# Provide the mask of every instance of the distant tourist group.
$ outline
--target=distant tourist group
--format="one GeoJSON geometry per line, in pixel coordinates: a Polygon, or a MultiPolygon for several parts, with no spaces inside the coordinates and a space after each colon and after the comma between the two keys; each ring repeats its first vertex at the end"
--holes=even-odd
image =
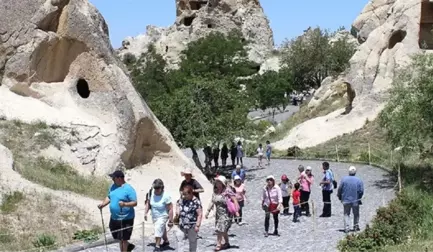
{"type": "MultiPolygon", "coordinates": [[[[152,187],[146,195],[145,206],[145,221],[150,210],[154,226],[155,246],[154,251],[158,251],[170,245],[167,233],[167,225],[170,229],[175,223],[179,228],[176,233],[179,251],[188,246],[187,251],[193,252],[197,251],[197,241],[201,226],[203,217],[208,218],[211,211],[215,210],[215,231],[217,236],[215,251],[227,249],[230,245],[228,232],[233,222],[242,225],[243,221],[244,207],[247,200],[247,191],[245,185],[246,171],[242,168],[242,164],[238,164],[232,173],[230,182],[225,176],[219,175],[215,178],[212,197],[207,210],[203,212],[203,206],[199,195],[205,191],[198,181],[194,179],[192,169],[187,168],[180,174],[185,177],[179,188],[180,198],[174,203],[171,196],[166,192],[164,182],[160,179],[154,180],[152,187]]],[[[272,234],[278,236],[279,215],[289,215],[289,202],[292,197],[293,211],[293,222],[297,223],[301,214],[311,217],[309,203],[311,187],[314,183],[314,177],[310,166],[304,168],[301,164],[298,168],[299,174],[293,184],[284,173],[281,177],[281,182],[277,183],[275,177],[271,175],[266,178],[266,183],[262,189],[261,199],[250,199],[254,200],[261,200],[261,205],[264,212],[264,237],[269,236],[270,220],[272,215],[274,229],[272,234]]],[[[121,171],[116,171],[109,176],[113,179],[113,184],[110,189],[108,195],[100,205],[98,205],[99,209],[109,205],[111,216],[109,225],[113,238],[119,240],[120,252],[132,251],[136,246],[129,242],[133,228],[135,215],[134,208],[137,204],[137,195],[131,185],[125,182],[125,174],[121,171]]],[[[320,217],[331,217],[331,195],[334,189],[337,189],[337,197],[342,202],[344,210],[344,230],[349,233],[351,211],[354,215],[353,230],[359,231],[359,206],[364,193],[363,182],[356,176],[356,169],[353,165],[349,167],[348,176],[343,177],[338,186],[328,162],[322,162],[323,175],[319,184],[322,189],[323,209],[320,217]]],[[[259,146],[258,153],[262,152],[259,146]]]]}

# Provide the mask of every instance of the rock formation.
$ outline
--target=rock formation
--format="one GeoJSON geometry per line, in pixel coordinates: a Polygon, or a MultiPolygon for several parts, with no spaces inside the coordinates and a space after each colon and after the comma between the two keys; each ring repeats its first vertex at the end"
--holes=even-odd
{"type": "Polygon", "coordinates": [[[368,118],[369,122],[374,120],[386,104],[388,91],[399,68],[409,64],[411,55],[421,52],[421,45],[427,48],[433,48],[432,37],[429,31],[433,23],[433,4],[428,1],[414,0],[373,0],[368,3],[361,14],[355,21],[353,25],[353,31],[357,33],[358,40],[362,43],[350,61],[350,67],[337,82],[346,84],[350,94],[348,108],[335,111],[325,116],[313,119],[299,125],[290,131],[284,139],[274,144],[277,149],[284,149],[296,145],[302,148],[316,145],[343,134],[352,132],[362,127],[368,118]]]}
{"type": "Polygon", "coordinates": [[[272,50],[274,45],[273,38],[273,34],[268,21],[258,0],[176,0],[176,20],[174,24],[167,28],[160,28],[148,25],[146,33],[135,37],[129,37],[124,40],[122,48],[119,51],[119,55],[132,54],[137,57],[146,52],[149,44],[154,44],[158,53],[164,56],[169,65],[173,66],[177,64],[179,60],[179,55],[189,42],[205,36],[213,31],[217,31],[226,33],[234,29],[240,30],[243,34],[245,38],[251,41],[249,52],[249,58],[254,61],[260,64],[264,62],[266,58],[272,50]]]}
{"type": "MultiPolygon", "coordinates": [[[[183,166],[192,165],[177,146],[168,130],[160,123],[134,88],[114,54],[109,40],[107,24],[96,8],[86,0],[2,0],[0,7],[0,101],[0,119],[5,120],[18,120],[28,123],[41,121],[64,131],[60,154],[64,160],[72,160],[86,172],[103,176],[117,168],[138,168],[129,171],[127,175],[137,190],[142,206],[142,192],[147,191],[153,179],[159,177],[171,184],[166,189],[177,196],[178,184],[181,180],[180,173],[183,166]]],[[[202,173],[196,170],[196,177],[208,192],[202,197],[206,198],[211,192],[210,184],[202,173]]]]}

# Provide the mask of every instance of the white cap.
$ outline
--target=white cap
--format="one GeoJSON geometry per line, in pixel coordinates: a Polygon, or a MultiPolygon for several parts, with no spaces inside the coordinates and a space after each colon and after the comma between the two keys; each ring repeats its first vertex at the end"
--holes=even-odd
{"type": "Polygon", "coordinates": [[[191,174],[192,176],[192,168],[188,167],[186,167],[182,173],[181,171],[181,175],[184,176],[186,174],[191,174]]]}
{"type": "Polygon", "coordinates": [[[312,167],[311,166],[307,166],[306,169],[307,170],[311,171],[312,169],[312,167]]]}
{"type": "Polygon", "coordinates": [[[349,174],[354,175],[352,174],[356,174],[356,167],[354,166],[350,166],[349,169],[349,174]]]}
{"type": "Polygon", "coordinates": [[[237,180],[241,180],[241,177],[239,175],[235,175],[234,177],[234,181],[237,180]]]}
{"type": "Polygon", "coordinates": [[[271,180],[275,180],[275,179],[273,175],[270,175],[266,177],[266,180],[273,179],[271,180]]]}
{"type": "Polygon", "coordinates": [[[236,169],[240,169],[241,167],[241,165],[237,165],[236,168],[236,169]]]}
{"type": "Polygon", "coordinates": [[[225,186],[226,184],[226,180],[225,176],[221,175],[220,175],[214,180],[222,182],[225,186]]]}

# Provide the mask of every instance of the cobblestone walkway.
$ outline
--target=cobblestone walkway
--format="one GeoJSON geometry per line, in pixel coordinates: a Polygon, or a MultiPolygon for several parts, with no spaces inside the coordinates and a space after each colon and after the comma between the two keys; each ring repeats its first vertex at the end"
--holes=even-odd
{"type": "MultiPolygon", "coordinates": [[[[323,205],[321,201],[321,191],[318,184],[322,177],[321,162],[311,161],[273,160],[270,165],[263,169],[256,169],[256,159],[248,158],[243,161],[247,171],[247,196],[249,200],[244,209],[244,225],[240,226],[234,224],[229,232],[231,248],[223,251],[254,252],[279,251],[337,251],[337,242],[344,237],[343,229],[343,208],[336,196],[336,191],[332,195],[332,218],[319,218],[323,205]],[[299,164],[312,167],[316,180],[312,190],[310,208],[313,208],[314,215],[310,217],[302,216],[299,223],[293,223],[291,216],[280,216],[279,237],[274,236],[264,237],[264,213],[261,209],[260,194],[267,175],[274,175],[278,180],[284,172],[293,181],[298,174],[297,168],[299,164]]],[[[376,209],[387,204],[394,196],[394,183],[389,180],[385,171],[369,166],[357,165],[357,175],[364,181],[365,195],[361,209],[360,222],[361,230],[374,217],[376,209]]],[[[213,251],[217,237],[213,233],[213,228],[211,224],[203,225],[200,234],[202,238],[198,240],[199,245],[198,252],[204,252],[213,251]]],[[[334,172],[337,181],[347,174],[349,164],[337,163],[331,163],[331,168],[334,172]]],[[[137,247],[134,251],[153,251],[152,236],[145,240],[146,247],[142,248],[143,240],[134,241],[137,247]]],[[[170,231],[171,247],[163,251],[174,251],[178,252],[176,239],[174,235],[174,231],[170,231]]],[[[86,250],[93,252],[105,252],[105,246],[86,250]]],[[[109,251],[118,251],[118,245],[109,245],[109,251]]],[[[270,233],[273,231],[273,222],[271,217],[270,233]]],[[[204,206],[208,206],[208,202],[204,202],[204,206]]],[[[293,212],[292,206],[289,213],[293,212]]]]}

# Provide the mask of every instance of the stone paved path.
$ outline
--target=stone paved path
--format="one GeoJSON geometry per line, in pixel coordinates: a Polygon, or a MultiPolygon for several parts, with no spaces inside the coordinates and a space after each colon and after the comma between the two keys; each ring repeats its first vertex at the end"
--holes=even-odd
{"type": "MultiPolygon", "coordinates": [[[[247,196],[250,200],[244,209],[244,220],[246,224],[242,226],[233,225],[229,232],[231,236],[230,241],[232,248],[224,251],[255,252],[278,251],[337,251],[337,244],[344,236],[343,229],[343,209],[334,192],[332,196],[332,218],[319,218],[323,206],[321,202],[321,192],[318,184],[322,177],[321,168],[321,162],[313,161],[273,160],[270,165],[263,169],[256,169],[256,159],[248,158],[243,161],[247,171],[247,196]],[[300,164],[313,167],[313,174],[317,178],[313,187],[311,198],[313,202],[315,216],[301,218],[299,223],[293,223],[290,216],[280,216],[280,237],[270,236],[266,238],[263,236],[264,226],[264,215],[260,203],[260,194],[265,182],[265,177],[271,174],[279,179],[284,172],[293,181],[298,174],[297,167],[300,164]]],[[[360,225],[362,230],[375,214],[376,209],[387,204],[394,196],[394,183],[390,182],[385,171],[370,166],[356,165],[358,171],[357,175],[363,179],[365,187],[365,197],[361,208],[360,225]]],[[[198,240],[199,246],[198,252],[213,251],[216,239],[211,224],[207,224],[202,227],[200,234],[203,238],[198,240]]],[[[348,164],[338,163],[330,163],[338,181],[347,174],[348,164]]],[[[142,240],[136,241],[137,247],[134,251],[153,251],[151,244],[151,238],[145,238],[146,245],[143,250],[142,240]]],[[[172,246],[164,251],[177,251],[177,242],[172,230],[170,233],[171,245],[172,246]]],[[[86,250],[93,252],[105,252],[105,246],[86,250]]],[[[118,251],[118,245],[109,245],[109,251],[118,251]]],[[[270,231],[273,230],[272,217],[270,231]]],[[[289,212],[293,212],[292,206],[289,212]]],[[[205,201],[204,206],[209,204],[205,201]]]]}

